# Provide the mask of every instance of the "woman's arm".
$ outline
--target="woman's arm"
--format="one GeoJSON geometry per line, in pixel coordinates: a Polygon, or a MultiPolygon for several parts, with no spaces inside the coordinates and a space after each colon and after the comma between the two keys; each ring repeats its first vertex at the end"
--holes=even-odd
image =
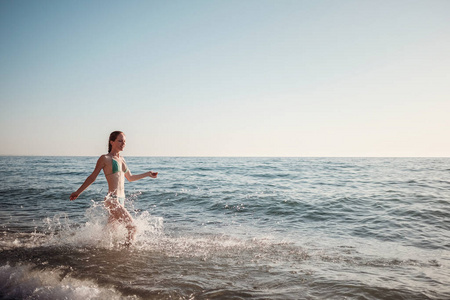
{"type": "Polygon", "coordinates": [[[157,178],[158,173],[156,172],[149,171],[149,172],[144,173],[136,175],[132,175],[131,171],[128,170],[125,174],[125,178],[126,177],[128,181],[132,182],[146,177],[157,178]]]}
{"type": "Polygon", "coordinates": [[[98,175],[103,168],[105,164],[105,160],[104,156],[101,156],[98,160],[95,168],[91,175],[89,175],[85,181],[77,191],[71,194],[70,199],[72,201],[78,198],[81,193],[86,189],[95,181],[98,176],[98,175]]]}

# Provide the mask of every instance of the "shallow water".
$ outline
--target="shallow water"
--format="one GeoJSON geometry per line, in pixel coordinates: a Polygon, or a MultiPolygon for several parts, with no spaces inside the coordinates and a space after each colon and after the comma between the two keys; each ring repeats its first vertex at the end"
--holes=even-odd
{"type": "Polygon", "coordinates": [[[247,299],[450,299],[450,158],[223,158],[129,157],[126,162],[134,174],[152,169],[159,172],[158,179],[148,179],[126,184],[127,195],[126,206],[134,217],[139,230],[135,244],[129,250],[121,247],[125,232],[123,228],[113,231],[105,229],[107,215],[102,203],[107,187],[102,173],[93,185],[74,202],[68,200],[70,193],[76,190],[93,169],[97,160],[93,157],[0,157],[0,166],[3,172],[0,182],[0,297],[4,299],[247,299]]]}

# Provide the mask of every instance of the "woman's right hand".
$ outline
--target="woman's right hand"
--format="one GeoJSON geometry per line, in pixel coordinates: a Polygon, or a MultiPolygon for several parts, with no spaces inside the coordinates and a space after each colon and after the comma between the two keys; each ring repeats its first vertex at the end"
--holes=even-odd
{"type": "Polygon", "coordinates": [[[75,193],[72,193],[70,197],[70,201],[72,201],[78,198],[79,194],[77,192],[73,192],[75,193]]]}

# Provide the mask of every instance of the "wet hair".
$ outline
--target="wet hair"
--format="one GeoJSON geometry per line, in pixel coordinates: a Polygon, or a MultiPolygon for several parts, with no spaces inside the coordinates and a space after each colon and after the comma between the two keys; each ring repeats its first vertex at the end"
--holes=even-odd
{"type": "Polygon", "coordinates": [[[112,148],[111,141],[115,141],[117,139],[118,135],[123,134],[123,132],[121,131],[115,131],[111,133],[109,138],[108,145],[108,153],[111,152],[112,148]]]}

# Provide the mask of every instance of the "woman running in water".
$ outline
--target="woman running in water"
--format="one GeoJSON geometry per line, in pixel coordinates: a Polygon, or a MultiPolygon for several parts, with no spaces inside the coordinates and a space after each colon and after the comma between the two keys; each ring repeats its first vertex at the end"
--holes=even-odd
{"type": "Polygon", "coordinates": [[[124,149],[126,142],[126,138],[124,133],[120,131],[115,131],[110,134],[108,146],[108,154],[102,155],[98,160],[94,170],[77,191],[71,194],[70,199],[72,201],[78,198],[81,193],[85,190],[95,181],[102,169],[108,183],[109,190],[104,203],[109,213],[108,224],[111,225],[117,223],[124,224],[128,231],[127,239],[125,245],[129,246],[135,238],[136,232],[136,227],[130,214],[124,207],[125,194],[124,187],[124,178],[131,182],[147,177],[156,178],[158,173],[152,171],[136,175],[132,175],[131,171],[127,167],[125,161],[120,153],[124,149]]]}

